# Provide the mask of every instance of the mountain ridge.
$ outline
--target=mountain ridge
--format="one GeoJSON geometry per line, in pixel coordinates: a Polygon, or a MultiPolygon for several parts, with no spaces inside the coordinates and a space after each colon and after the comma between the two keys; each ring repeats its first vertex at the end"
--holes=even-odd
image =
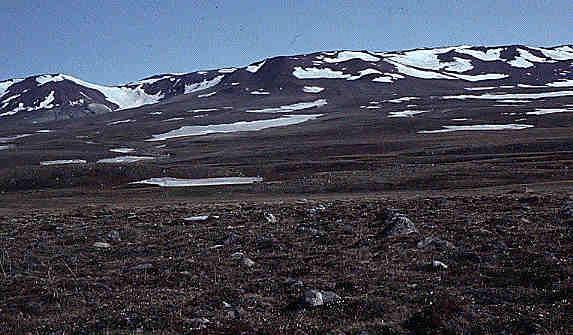
{"type": "Polygon", "coordinates": [[[400,90],[402,86],[431,93],[436,87],[479,86],[484,83],[542,86],[560,85],[571,86],[571,63],[573,59],[573,49],[569,43],[553,47],[541,47],[518,45],[494,46],[474,46],[466,45],[432,48],[423,48],[395,51],[344,50],[322,51],[305,54],[266,58],[243,67],[222,68],[184,73],[167,73],[152,75],[136,81],[113,86],[95,84],[66,74],[42,74],[0,81],[0,118],[41,111],[51,111],[50,120],[65,119],[120,110],[130,109],[159,103],[181,95],[195,94],[201,99],[199,92],[215,95],[216,91],[238,97],[246,95],[294,94],[318,82],[327,90],[322,90],[321,95],[355,89],[369,91],[379,89],[388,90],[400,90]],[[428,80],[440,84],[428,86],[428,80]],[[394,84],[398,86],[393,88],[385,87],[394,84]]]}

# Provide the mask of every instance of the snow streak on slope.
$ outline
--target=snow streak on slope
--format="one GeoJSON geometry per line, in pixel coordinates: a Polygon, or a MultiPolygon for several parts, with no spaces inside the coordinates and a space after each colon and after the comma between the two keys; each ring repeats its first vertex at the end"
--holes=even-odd
{"type": "Polygon", "coordinates": [[[210,79],[206,79],[198,83],[196,83],[185,85],[185,89],[184,94],[187,94],[204,90],[208,89],[215,86],[219,84],[224,77],[224,75],[220,75],[210,79]]]}
{"type": "Polygon", "coordinates": [[[22,81],[24,79],[12,79],[8,80],[0,82],[0,97],[1,97],[5,94],[9,87],[17,83],[22,81]]]}
{"type": "Polygon", "coordinates": [[[284,106],[282,106],[275,108],[270,108],[254,110],[246,110],[247,113],[285,113],[312,108],[318,108],[327,105],[327,101],[324,99],[320,99],[310,102],[302,102],[284,106]]]}

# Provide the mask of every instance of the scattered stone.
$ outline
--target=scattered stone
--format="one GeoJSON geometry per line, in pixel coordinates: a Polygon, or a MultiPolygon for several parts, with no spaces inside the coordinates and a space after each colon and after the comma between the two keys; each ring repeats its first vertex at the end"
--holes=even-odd
{"type": "Polygon", "coordinates": [[[208,319],[204,318],[194,318],[189,320],[191,330],[199,330],[207,328],[207,327],[210,322],[208,319]]]}
{"type": "Polygon", "coordinates": [[[427,237],[417,243],[417,248],[421,249],[425,249],[432,248],[442,250],[450,249],[454,249],[455,248],[454,244],[446,240],[436,237],[427,237]]]}
{"type": "Polygon", "coordinates": [[[153,265],[150,263],[145,263],[141,264],[131,267],[131,270],[147,270],[153,268],[153,265]]]}
{"type": "Polygon", "coordinates": [[[106,242],[95,242],[93,245],[94,247],[99,248],[111,248],[111,244],[106,242]]]}
{"type": "Polygon", "coordinates": [[[241,252],[237,252],[233,254],[230,257],[236,260],[241,264],[247,267],[252,267],[256,264],[253,260],[249,258],[241,252]]]}
{"type": "Polygon", "coordinates": [[[413,221],[408,218],[405,214],[400,213],[393,209],[386,209],[383,214],[381,218],[385,226],[384,230],[382,232],[382,236],[387,237],[392,237],[411,234],[412,233],[416,233],[418,232],[413,221]]]}
{"type": "Polygon", "coordinates": [[[278,240],[271,236],[263,236],[261,237],[257,237],[256,244],[257,242],[257,248],[260,249],[269,249],[274,247],[278,244],[278,240]]]}

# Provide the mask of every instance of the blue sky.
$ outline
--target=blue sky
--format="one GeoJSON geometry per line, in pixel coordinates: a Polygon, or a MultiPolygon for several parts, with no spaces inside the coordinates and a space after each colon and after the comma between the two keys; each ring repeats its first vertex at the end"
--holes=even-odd
{"type": "Polygon", "coordinates": [[[522,44],[550,46],[560,44],[571,44],[573,21],[573,0],[544,1],[540,0],[463,0],[333,1],[314,1],[298,0],[284,1],[218,0],[157,1],[135,0],[114,1],[94,0],[61,0],[55,1],[33,0],[0,0],[0,80],[40,73],[67,73],[88,81],[105,84],[118,84],[165,72],[185,72],[227,66],[242,66],[269,56],[296,54],[314,51],[340,49],[394,50],[423,47],[465,44],[485,45],[522,44]]]}

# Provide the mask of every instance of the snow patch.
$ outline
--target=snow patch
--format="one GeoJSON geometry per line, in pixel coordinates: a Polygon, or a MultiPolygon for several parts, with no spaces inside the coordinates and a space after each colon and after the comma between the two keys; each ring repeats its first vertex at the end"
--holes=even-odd
{"type": "Polygon", "coordinates": [[[381,59],[370,54],[364,52],[348,51],[342,51],[338,52],[337,56],[333,58],[328,58],[324,57],[320,58],[325,62],[330,63],[336,63],[343,62],[354,59],[360,59],[364,61],[371,62],[377,62],[381,59]]]}
{"type": "Polygon", "coordinates": [[[159,178],[152,178],[140,181],[129,183],[132,184],[142,184],[155,185],[163,187],[185,187],[206,186],[229,185],[237,185],[252,184],[258,182],[262,182],[264,178],[258,177],[228,177],[212,178],[190,179],[186,179],[167,177],[163,177],[159,178]]]}
{"type": "Polygon", "coordinates": [[[266,59],[265,61],[247,66],[246,71],[253,73],[259,72],[257,71],[266,63],[266,59]]]}
{"type": "Polygon", "coordinates": [[[208,93],[204,94],[201,94],[196,97],[200,98],[210,97],[216,94],[218,93],[215,91],[213,92],[208,93]]]}
{"type": "Polygon", "coordinates": [[[289,115],[278,118],[266,120],[246,121],[242,121],[226,124],[218,124],[203,126],[185,126],[162,134],[152,135],[152,138],[145,140],[148,141],[161,141],[173,138],[204,135],[218,133],[230,133],[248,131],[257,131],[269,128],[287,126],[301,123],[321,117],[323,114],[315,114],[313,115],[289,115]]]}
{"type": "Polygon", "coordinates": [[[107,125],[115,125],[125,123],[135,122],[135,120],[130,119],[126,119],[124,120],[120,120],[108,123],[107,125]]]}
{"type": "Polygon", "coordinates": [[[556,97],[571,96],[573,95],[573,91],[557,91],[553,92],[531,93],[500,94],[493,94],[471,95],[466,95],[444,96],[441,98],[446,99],[462,99],[460,100],[469,99],[483,99],[492,100],[515,99],[539,99],[556,97]]]}
{"type": "Polygon", "coordinates": [[[528,115],[543,115],[557,113],[569,112],[573,112],[573,109],[559,108],[552,108],[554,109],[546,108],[541,108],[539,109],[534,110],[536,111],[532,111],[525,113],[528,115]]]}
{"type": "Polygon", "coordinates": [[[261,89],[253,91],[250,92],[251,95],[268,95],[271,93],[266,91],[265,91],[261,89]]]}
{"type": "Polygon", "coordinates": [[[78,164],[85,164],[87,163],[86,160],[77,159],[74,159],[70,160],[58,160],[44,161],[40,162],[40,165],[44,166],[57,165],[78,164]]]}
{"type": "Polygon", "coordinates": [[[422,130],[417,132],[426,134],[433,133],[442,133],[458,131],[485,131],[508,130],[521,130],[534,127],[533,125],[523,124],[508,124],[496,125],[485,124],[481,125],[469,125],[459,126],[453,125],[441,126],[445,129],[433,130],[422,130]]]}
{"type": "Polygon", "coordinates": [[[109,149],[110,152],[126,154],[126,153],[130,153],[135,152],[135,149],[131,148],[123,147],[119,148],[117,148],[109,149]]]}
{"type": "Polygon", "coordinates": [[[97,163],[111,164],[120,163],[130,163],[147,160],[154,160],[155,158],[156,157],[142,156],[120,156],[118,157],[102,159],[98,160],[97,163]]]}
{"type": "Polygon", "coordinates": [[[322,92],[324,89],[323,87],[315,86],[304,86],[303,88],[303,92],[308,93],[312,93],[314,94],[322,92]]]}
{"type": "Polygon", "coordinates": [[[415,115],[423,113],[425,113],[428,111],[412,110],[403,110],[405,111],[390,112],[388,115],[388,117],[394,118],[395,117],[412,117],[415,115]]]}
{"type": "Polygon", "coordinates": [[[301,79],[346,79],[352,76],[343,72],[330,69],[331,68],[321,68],[311,67],[307,68],[299,67],[295,67],[293,73],[292,73],[296,78],[301,79]]]}

